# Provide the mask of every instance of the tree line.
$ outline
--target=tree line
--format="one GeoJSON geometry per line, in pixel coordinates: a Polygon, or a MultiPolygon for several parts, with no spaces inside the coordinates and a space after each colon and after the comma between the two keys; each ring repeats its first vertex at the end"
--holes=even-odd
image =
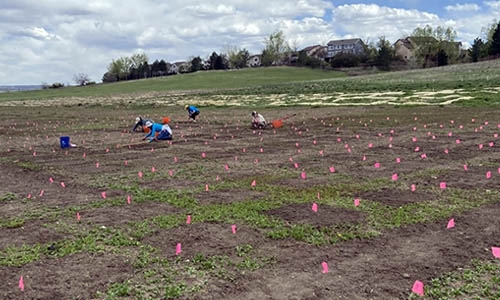
{"type": "MultiPolygon", "coordinates": [[[[483,38],[477,37],[468,51],[462,51],[455,40],[457,34],[451,27],[445,28],[439,26],[435,28],[428,26],[415,28],[410,36],[417,45],[414,52],[414,59],[410,61],[397,56],[395,46],[384,37],[379,37],[378,42],[363,42],[364,54],[358,55],[347,53],[340,53],[328,59],[324,57],[310,56],[294,47],[287,41],[282,31],[276,31],[264,39],[264,48],[259,56],[261,66],[285,65],[303,66],[314,68],[346,68],[359,66],[368,67],[375,67],[381,70],[390,70],[398,66],[405,65],[412,68],[422,68],[452,64],[478,61],[490,58],[497,58],[500,54],[500,22],[496,21],[483,30],[483,38]]],[[[171,75],[179,73],[186,73],[204,70],[218,70],[246,68],[251,55],[247,49],[242,49],[236,46],[227,46],[220,53],[214,52],[203,60],[200,56],[192,57],[186,62],[180,63],[169,63],[163,59],[157,60],[150,64],[146,53],[136,53],[129,57],[122,57],[112,60],[102,78],[103,83],[171,75]]],[[[86,85],[93,82],[84,74],[79,73],[74,79],[79,85],[86,85]]]]}

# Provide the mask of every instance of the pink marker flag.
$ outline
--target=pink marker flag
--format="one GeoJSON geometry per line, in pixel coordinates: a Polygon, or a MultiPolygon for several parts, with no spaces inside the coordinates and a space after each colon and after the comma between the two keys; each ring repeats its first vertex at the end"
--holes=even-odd
{"type": "Polygon", "coordinates": [[[31,199],[32,198],[32,194],[30,192],[27,196],[28,199],[31,199]]]}
{"type": "Polygon", "coordinates": [[[209,186],[207,183],[205,186],[205,191],[209,192],[207,191],[209,191],[209,186]]]}
{"type": "Polygon", "coordinates": [[[335,173],[335,167],[333,166],[332,165],[329,169],[330,173],[335,173]]]}
{"type": "Polygon", "coordinates": [[[104,191],[102,192],[101,193],[101,197],[104,199],[106,199],[107,195],[106,197],[106,192],[104,191]]]}
{"type": "Polygon", "coordinates": [[[449,150],[447,149],[445,149],[444,152],[445,154],[449,154],[449,150]]]}
{"type": "Polygon", "coordinates": [[[64,182],[60,182],[61,187],[65,188],[66,187],[64,182]]]}
{"type": "Polygon", "coordinates": [[[226,164],[225,163],[224,168],[225,170],[229,170],[229,166],[226,164]]]}
{"type": "Polygon", "coordinates": [[[401,163],[401,160],[398,156],[396,159],[396,163],[401,163]]]}
{"type": "Polygon", "coordinates": [[[461,141],[458,139],[457,138],[455,142],[457,143],[455,144],[460,144],[461,141]]]}
{"type": "Polygon", "coordinates": [[[203,159],[204,158],[206,157],[206,153],[204,152],[203,151],[201,155],[203,159]]]}
{"type": "Polygon", "coordinates": [[[364,161],[366,161],[366,159],[367,159],[365,155],[362,157],[363,162],[364,161]]]}
{"type": "Polygon", "coordinates": [[[380,162],[379,164],[378,162],[374,164],[374,167],[378,169],[379,167],[380,169],[380,162]]]}
{"type": "Polygon", "coordinates": [[[39,195],[41,198],[44,194],[44,190],[41,190],[39,194],[39,195]]]}
{"type": "Polygon", "coordinates": [[[78,211],[76,214],[77,221],[80,221],[81,217],[78,211]]]}
{"type": "Polygon", "coordinates": [[[301,178],[304,179],[306,179],[307,178],[306,173],[307,172],[302,172],[301,174],[301,178]]]}
{"type": "Polygon", "coordinates": [[[392,175],[392,180],[395,181],[399,180],[398,179],[398,175],[399,174],[395,173],[392,175]]]}
{"type": "Polygon", "coordinates": [[[129,195],[127,195],[127,204],[130,204],[131,202],[131,196],[129,195]]]}
{"type": "Polygon", "coordinates": [[[169,170],[169,176],[173,176],[173,170],[169,170]]]}
{"type": "Polygon", "coordinates": [[[491,247],[492,253],[495,258],[500,258],[500,247],[491,247]]]}
{"type": "Polygon", "coordinates": [[[294,168],[299,168],[299,167],[298,163],[294,163],[294,168]]]}
{"type": "Polygon", "coordinates": [[[455,223],[454,218],[453,218],[449,220],[447,225],[447,229],[451,229],[451,228],[455,227],[455,223]]]}
{"type": "Polygon", "coordinates": [[[357,198],[355,199],[354,200],[354,206],[357,207],[360,205],[360,200],[361,199],[357,198]]]}
{"type": "Polygon", "coordinates": [[[466,172],[468,170],[468,166],[465,164],[464,163],[463,167],[466,172]]]}
{"type": "Polygon", "coordinates": [[[99,168],[99,162],[96,162],[96,166],[95,164],[96,168],[99,168]]]}
{"type": "Polygon", "coordinates": [[[322,272],[323,274],[327,274],[329,272],[329,268],[327,262],[322,262],[322,270],[323,268],[322,272]]]}
{"type": "Polygon", "coordinates": [[[312,205],[312,208],[311,208],[313,212],[317,212],[318,211],[318,207],[317,203],[314,202],[312,205]]]}
{"type": "Polygon", "coordinates": [[[128,166],[128,161],[126,159],[124,162],[125,167],[126,166],[128,166]]]}
{"type": "Polygon", "coordinates": [[[413,285],[412,290],[412,292],[420,296],[423,296],[424,294],[424,284],[420,281],[417,280],[413,285]]]}
{"type": "Polygon", "coordinates": [[[36,152],[37,151],[33,152],[33,156],[36,156],[36,152]]]}
{"type": "Polygon", "coordinates": [[[182,248],[181,243],[177,243],[176,247],[175,254],[178,255],[182,252],[182,248]]]}
{"type": "Polygon", "coordinates": [[[178,162],[178,158],[176,157],[174,157],[174,162],[178,162]]]}
{"type": "Polygon", "coordinates": [[[86,157],[86,153],[84,152],[82,156],[84,159],[86,157]]]}
{"type": "Polygon", "coordinates": [[[440,188],[442,189],[446,189],[447,185],[446,186],[446,182],[440,182],[440,188]]]}
{"type": "Polygon", "coordinates": [[[50,177],[49,180],[50,183],[53,183],[54,181],[52,177],[50,177]]]}
{"type": "Polygon", "coordinates": [[[18,285],[20,290],[23,291],[24,291],[25,286],[24,285],[24,281],[23,276],[20,276],[19,282],[18,285]]]}
{"type": "Polygon", "coordinates": [[[478,147],[479,149],[483,149],[483,144],[479,144],[478,147]]]}
{"type": "Polygon", "coordinates": [[[154,166],[151,168],[151,172],[153,172],[153,174],[156,170],[154,166]]]}
{"type": "Polygon", "coordinates": [[[143,175],[142,171],[140,171],[139,170],[138,175],[141,179],[143,176],[143,175]]]}
{"type": "Polygon", "coordinates": [[[186,220],[186,224],[191,224],[191,215],[187,215],[186,220]]]}
{"type": "Polygon", "coordinates": [[[251,186],[254,187],[256,186],[256,180],[254,180],[251,182],[251,186]]]}
{"type": "Polygon", "coordinates": [[[416,186],[417,185],[413,184],[411,186],[411,191],[414,192],[416,191],[416,186]]]}
{"type": "Polygon", "coordinates": [[[492,175],[491,171],[487,171],[486,176],[487,179],[490,179],[492,175]]]}
{"type": "Polygon", "coordinates": [[[235,224],[233,224],[232,226],[231,224],[232,233],[235,234],[236,234],[236,229],[237,229],[235,224]]]}

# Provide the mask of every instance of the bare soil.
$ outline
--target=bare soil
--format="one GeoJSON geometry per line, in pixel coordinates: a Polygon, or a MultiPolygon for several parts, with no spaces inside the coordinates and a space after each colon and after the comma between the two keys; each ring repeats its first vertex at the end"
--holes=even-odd
{"type": "MultiPolygon", "coordinates": [[[[132,107],[84,106],[36,108],[4,107],[0,112],[0,198],[0,222],[18,218],[26,220],[21,226],[0,226],[0,258],[10,247],[42,247],[73,237],[73,232],[61,228],[62,224],[84,230],[103,227],[129,231],[129,223],[174,214],[188,214],[190,210],[153,199],[128,204],[126,199],[130,192],[119,188],[124,185],[195,197],[198,206],[225,205],[263,200],[269,195],[265,188],[311,191],[311,202],[304,204],[291,203],[262,212],[267,216],[292,224],[309,224],[316,228],[347,224],[367,223],[368,214],[357,209],[319,204],[317,213],[311,210],[318,189],[337,184],[347,184],[340,196],[396,208],[427,201],[440,201],[440,183],[445,181],[449,190],[471,192],[497,191],[500,187],[499,110],[456,107],[363,107],[262,109],[263,115],[272,120],[295,112],[297,116],[284,122],[284,128],[255,131],[247,127],[250,112],[242,108],[204,108],[198,123],[188,123],[181,107],[161,107],[146,109],[147,114],[157,120],[166,115],[172,119],[173,141],[139,144],[142,133],[130,133],[136,113],[132,107]],[[368,190],[348,189],[375,179],[390,181],[394,173],[398,174],[397,188],[383,184],[368,190]],[[85,206],[103,201],[102,192],[109,198],[121,199],[120,203],[110,206],[85,206]],[[59,136],[69,135],[76,148],[64,149],[59,148],[59,136]],[[73,210],[78,210],[82,221],[76,221],[73,210]],[[412,184],[416,184],[416,191],[409,190],[412,184]]],[[[457,227],[446,230],[447,219],[383,230],[377,237],[351,240],[331,245],[317,246],[292,239],[277,240],[267,237],[267,230],[239,222],[235,235],[231,230],[232,222],[202,222],[165,229],[155,228],[137,242],[156,248],[161,257],[176,261],[175,246],[182,243],[181,259],[189,260],[199,253],[208,256],[225,256],[238,263],[242,258],[235,255],[235,246],[251,245],[255,256],[271,258],[273,262],[254,270],[242,272],[230,280],[213,277],[197,293],[185,295],[184,299],[407,299],[415,279],[428,283],[440,275],[468,266],[472,259],[493,260],[489,249],[500,244],[500,201],[454,215],[457,227]],[[321,262],[329,262],[329,274],[322,274],[321,262]]],[[[105,293],[115,282],[143,282],[142,273],[134,267],[133,251],[108,251],[94,253],[84,251],[61,257],[45,255],[19,267],[0,265],[0,299],[87,299],[106,298],[97,291],[105,293]],[[21,275],[26,287],[22,293],[17,286],[21,275]]]]}

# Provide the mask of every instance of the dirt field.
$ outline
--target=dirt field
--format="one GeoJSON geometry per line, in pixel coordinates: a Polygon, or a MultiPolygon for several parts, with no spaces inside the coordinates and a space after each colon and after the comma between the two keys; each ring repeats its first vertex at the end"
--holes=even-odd
{"type": "MultiPolygon", "coordinates": [[[[254,130],[249,128],[250,108],[203,108],[198,123],[188,122],[184,111],[177,107],[140,108],[87,106],[68,107],[1,107],[0,115],[0,299],[413,299],[412,286],[417,279],[425,284],[426,299],[439,298],[426,293],[433,279],[472,267],[475,260],[497,267],[493,277],[498,281],[499,260],[494,258],[491,247],[500,247],[500,122],[498,110],[451,107],[362,107],[265,109],[261,112],[270,120],[296,113],[280,129],[254,130]],[[149,116],[156,120],[169,115],[174,138],[171,142],[139,143],[143,134],[129,132],[137,115],[149,116]],[[59,136],[70,136],[76,148],[60,149],[59,136]],[[452,218],[456,227],[446,229],[452,218]]],[[[474,296],[493,299],[500,294],[498,284],[485,295],[471,287],[474,296]]],[[[456,295],[458,300],[468,295],[456,295]]]]}

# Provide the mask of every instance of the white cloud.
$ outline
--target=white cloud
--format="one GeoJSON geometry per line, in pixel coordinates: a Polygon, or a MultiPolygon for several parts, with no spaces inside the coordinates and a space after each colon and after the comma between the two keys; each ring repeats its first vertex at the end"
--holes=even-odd
{"type": "Polygon", "coordinates": [[[489,9],[496,10],[494,11],[499,12],[500,10],[500,1],[486,1],[483,3],[489,7],[489,9]]]}
{"type": "Polygon", "coordinates": [[[468,4],[458,4],[446,6],[445,8],[447,11],[458,12],[469,12],[467,13],[479,11],[480,9],[479,5],[470,3],[466,3],[468,4]]]}
{"type": "Polygon", "coordinates": [[[394,41],[404,36],[409,34],[417,27],[422,27],[426,25],[435,26],[441,25],[442,21],[437,15],[416,10],[410,10],[380,6],[373,4],[356,4],[352,5],[343,5],[338,7],[333,10],[333,22],[345,33],[343,37],[350,38],[357,37],[374,41],[383,36],[390,41],[394,41]]]}
{"type": "MultiPolygon", "coordinates": [[[[111,60],[141,52],[146,53],[150,60],[161,59],[171,62],[189,59],[194,56],[205,58],[215,51],[219,53],[228,45],[247,49],[251,54],[259,53],[264,47],[264,39],[277,30],[282,30],[291,45],[299,48],[317,44],[325,44],[332,39],[358,37],[376,42],[381,35],[392,41],[409,34],[418,26],[453,26],[459,34],[458,39],[474,39],[500,12],[500,1],[485,1],[482,15],[472,4],[472,12],[465,18],[444,19],[437,14],[411,9],[396,8],[372,4],[334,5],[338,1],[324,0],[223,0],[215,2],[195,0],[83,0],[1,0],[0,5],[0,77],[0,84],[36,84],[42,82],[71,82],[74,74],[87,73],[92,79],[99,82],[111,60]]],[[[468,4],[448,6],[448,12],[458,12],[468,4]]],[[[411,5],[400,0],[386,3],[401,3],[415,7],[421,0],[411,0],[411,5]]]]}

